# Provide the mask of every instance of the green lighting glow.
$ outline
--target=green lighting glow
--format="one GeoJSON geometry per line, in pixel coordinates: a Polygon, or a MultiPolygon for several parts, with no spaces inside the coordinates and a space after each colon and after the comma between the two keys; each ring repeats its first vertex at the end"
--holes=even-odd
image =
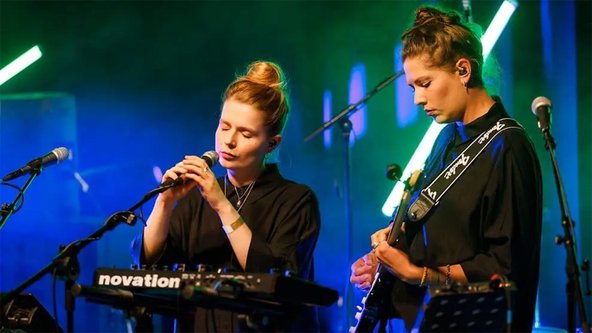
{"type": "Polygon", "coordinates": [[[481,40],[483,47],[483,55],[484,59],[487,58],[491,50],[495,44],[502,32],[506,26],[510,18],[514,12],[518,4],[514,1],[510,0],[505,0],[500,7],[497,12],[493,19],[488,28],[481,38],[481,40]]]}
{"type": "Polygon", "coordinates": [[[4,84],[7,81],[29,66],[43,56],[39,46],[35,46],[30,49],[0,70],[0,85],[4,84]]]}
{"type": "MultiPolygon", "coordinates": [[[[437,137],[445,124],[439,124],[433,121],[404,170],[401,178],[402,182],[397,182],[387,199],[383,205],[382,210],[383,214],[387,216],[392,216],[400,201],[404,186],[403,182],[409,177],[413,171],[423,169],[425,161],[430,152],[437,137]]],[[[483,47],[483,55],[485,61],[508,22],[515,10],[518,4],[512,0],[504,0],[498,11],[482,37],[481,40],[483,47]]]]}

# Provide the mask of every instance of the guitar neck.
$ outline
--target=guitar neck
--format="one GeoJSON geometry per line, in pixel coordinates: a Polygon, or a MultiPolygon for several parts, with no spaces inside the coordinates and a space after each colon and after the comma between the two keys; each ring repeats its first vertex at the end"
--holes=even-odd
{"type": "Polygon", "coordinates": [[[392,220],[392,225],[391,229],[387,238],[387,243],[392,246],[396,245],[402,228],[410,196],[409,192],[411,186],[406,181],[405,186],[401,200],[394,217],[392,220]]]}

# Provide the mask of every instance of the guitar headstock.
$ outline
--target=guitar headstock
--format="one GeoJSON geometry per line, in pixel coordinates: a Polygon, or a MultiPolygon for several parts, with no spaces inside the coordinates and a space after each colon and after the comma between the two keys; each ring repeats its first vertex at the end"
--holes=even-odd
{"type": "Polygon", "coordinates": [[[407,182],[408,182],[409,185],[411,189],[415,189],[415,186],[419,184],[417,182],[421,176],[423,172],[423,169],[418,169],[414,171],[413,171],[407,182]]]}
{"type": "Polygon", "coordinates": [[[411,175],[409,177],[405,182],[405,186],[402,198],[404,200],[406,200],[409,195],[409,193],[415,190],[417,185],[419,185],[418,181],[422,175],[423,171],[422,169],[418,169],[414,171],[413,171],[411,175]]]}

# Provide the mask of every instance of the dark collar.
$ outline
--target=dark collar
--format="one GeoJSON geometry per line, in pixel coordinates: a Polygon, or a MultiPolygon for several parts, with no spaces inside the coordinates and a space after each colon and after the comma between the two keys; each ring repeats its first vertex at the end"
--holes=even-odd
{"type": "Polygon", "coordinates": [[[485,131],[489,129],[500,119],[509,117],[503,105],[498,97],[494,97],[495,101],[496,101],[488,111],[487,113],[468,124],[462,125],[457,122],[455,124],[457,143],[463,143],[475,138],[485,131]]]}
{"type": "Polygon", "coordinates": [[[258,178],[257,182],[259,185],[263,185],[271,183],[275,183],[277,180],[282,178],[282,177],[279,171],[278,165],[275,163],[269,163],[265,165],[265,168],[262,173],[258,178]]]}

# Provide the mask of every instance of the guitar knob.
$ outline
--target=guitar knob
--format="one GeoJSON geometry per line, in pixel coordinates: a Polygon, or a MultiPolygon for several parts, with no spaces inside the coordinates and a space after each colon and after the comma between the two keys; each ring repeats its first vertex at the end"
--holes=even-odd
{"type": "Polygon", "coordinates": [[[361,301],[362,304],[366,304],[365,303],[367,299],[367,298],[368,297],[364,296],[361,301]]]}
{"type": "Polygon", "coordinates": [[[349,333],[355,333],[355,330],[356,328],[352,326],[350,326],[349,331],[349,333]]]}
{"type": "Polygon", "coordinates": [[[361,317],[361,312],[356,312],[356,313],[354,317],[355,319],[359,321],[361,317]]]}
{"type": "Polygon", "coordinates": [[[356,308],[358,311],[362,311],[364,309],[359,305],[357,305],[356,308]]]}

